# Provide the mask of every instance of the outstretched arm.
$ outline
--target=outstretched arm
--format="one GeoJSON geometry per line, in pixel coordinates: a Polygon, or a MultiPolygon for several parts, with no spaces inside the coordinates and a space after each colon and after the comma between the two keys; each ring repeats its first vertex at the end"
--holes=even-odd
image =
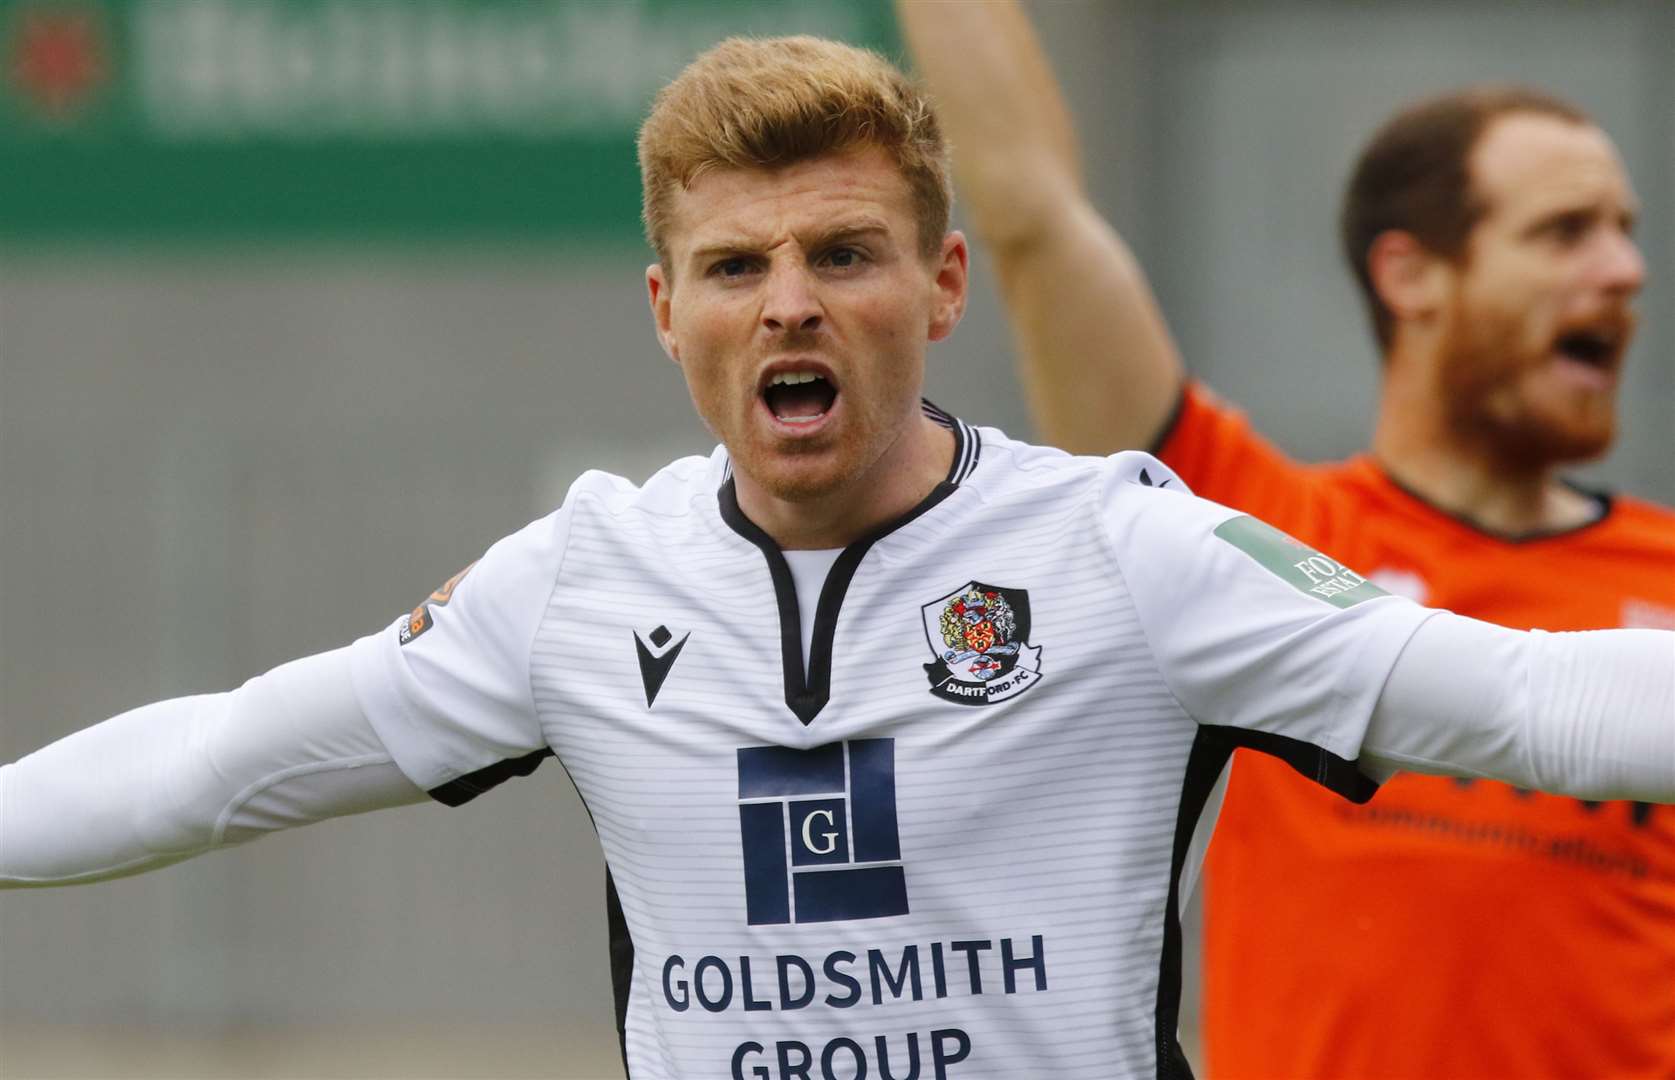
{"type": "Polygon", "coordinates": [[[1184,375],[1182,363],[1145,276],[1127,246],[1090,203],[1084,190],[1076,138],[1062,95],[1025,13],[1013,0],[953,3],[897,0],[898,17],[920,73],[937,100],[939,115],[953,145],[956,178],[974,230],[993,256],[1018,347],[1022,377],[1035,421],[1045,439],[1073,452],[1102,454],[1152,445],[1175,405],[1184,375]]]}
{"type": "Polygon", "coordinates": [[[1675,633],[1632,629],[1563,633],[1513,630],[1440,611],[1418,628],[1395,663],[1379,698],[1362,747],[1363,756],[1377,769],[1499,779],[1519,786],[1588,799],[1632,799],[1651,802],[1675,802],[1675,633]]]}
{"type": "Polygon", "coordinates": [[[345,814],[422,801],[426,794],[401,772],[363,713],[352,683],[348,648],[285,664],[232,692],[175,699],[139,708],[67,737],[0,770],[0,888],[81,883],[140,873],[273,831],[345,814]]]}
{"type": "Polygon", "coordinates": [[[398,622],[347,647],[284,664],[228,693],[181,698],[141,707],[69,736],[0,770],[0,888],[95,881],[149,870],[273,831],[333,817],[421,801],[429,794],[454,806],[515,775],[526,775],[549,753],[531,698],[528,653],[561,560],[569,513],[562,509],[507,537],[398,622]]]}
{"type": "Polygon", "coordinates": [[[1399,771],[1486,778],[1576,798],[1675,803],[1675,632],[1625,628],[1562,633],[1508,629],[1393,597],[1333,559],[1250,517],[1187,494],[1165,465],[1145,454],[1127,453],[1110,458],[1106,530],[1116,567],[1133,602],[1151,654],[1178,705],[1220,744],[1252,747],[1284,759],[1312,779],[1354,799],[1370,798],[1377,781],[1399,771]]]}

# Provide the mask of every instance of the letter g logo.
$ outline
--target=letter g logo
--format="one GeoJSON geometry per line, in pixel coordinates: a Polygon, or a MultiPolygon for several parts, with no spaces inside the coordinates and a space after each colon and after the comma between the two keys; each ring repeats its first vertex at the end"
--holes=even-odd
{"type": "Polygon", "coordinates": [[[802,838],[804,846],[810,853],[818,855],[827,855],[834,852],[838,833],[830,830],[835,821],[833,811],[829,809],[821,809],[809,814],[804,820],[802,828],[802,838]],[[823,818],[828,830],[821,834],[825,846],[817,846],[812,835],[813,824],[816,818],[823,818]]]}
{"type": "MultiPolygon", "coordinates": [[[[860,739],[801,751],[772,745],[738,749],[740,834],[744,859],[747,919],[750,925],[826,922],[878,918],[909,913],[895,807],[894,739],[860,739]]],[[[788,1076],[799,1070],[787,1065],[779,1071],[788,1076]]]]}

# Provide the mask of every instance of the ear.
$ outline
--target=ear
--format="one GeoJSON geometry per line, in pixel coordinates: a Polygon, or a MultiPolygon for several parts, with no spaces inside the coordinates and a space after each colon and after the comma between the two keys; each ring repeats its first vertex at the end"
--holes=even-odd
{"type": "Polygon", "coordinates": [[[963,316],[966,304],[968,287],[969,253],[967,242],[962,232],[956,230],[949,232],[944,239],[935,269],[933,302],[928,330],[928,340],[934,342],[941,341],[949,337],[963,316]]]}
{"type": "Polygon", "coordinates": [[[680,363],[679,346],[672,328],[671,315],[671,280],[661,263],[653,263],[646,269],[646,280],[649,302],[660,344],[667,356],[676,363],[680,363]]]}
{"type": "Polygon", "coordinates": [[[1427,322],[1444,307],[1454,275],[1454,265],[1450,260],[1428,249],[1411,233],[1400,230],[1389,230],[1376,236],[1367,255],[1369,276],[1376,293],[1398,322],[1427,322]]]}

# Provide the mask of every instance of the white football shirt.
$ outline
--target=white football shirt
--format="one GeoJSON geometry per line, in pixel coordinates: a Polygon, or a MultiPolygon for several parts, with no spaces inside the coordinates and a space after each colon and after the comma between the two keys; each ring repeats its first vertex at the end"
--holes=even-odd
{"type": "Polygon", "coordinates": [[[1234,511],[1193,497],[1167,468],[1143,453],[1081,459],[973,428],[926,407],[957,436],[949,477],[910,513],[843,550],[822,587],[806,670],[795,587],[783,553],[739,511],[725,452],[674,462],[640,487],[599,472],[578,479],[560,510],[508,538],[389,630],[354,645],[356,693],[401,769],[439,800],[455,805],[557,754],[589,807],[612,875],[619,1014],[633,1079],[1147,1077],[1189,1075],[1175,1039],[1180,977],[1178,898],[1200,812],[1235,745],[1279,754],[1315,781],[1362,801],[1376,788],[1353,764],[1388,670],[1428,611],[1367,584],[1351,571],[1234,511]]]}

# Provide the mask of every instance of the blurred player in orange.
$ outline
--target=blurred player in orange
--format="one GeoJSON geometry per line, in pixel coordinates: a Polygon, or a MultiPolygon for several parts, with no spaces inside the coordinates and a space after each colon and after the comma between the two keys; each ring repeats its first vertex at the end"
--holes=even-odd
{"type": "MultiPolygon", "coordinates": [[[[1127,248],[1086,198],[1069,114],[1025,16],[1011,3],[929,5],[901,2],[901,22],[950,132],[967,213],[995,259],[1035,416],[1048,440],[1080,453],[1151,446],[1200,494],[1253,513],[1420,601],[1522,629],[1675,625],[1675,512],[1568,483],[1558,470],[1604,453],[1614,439],[1617,387],[1645,269],[1632,235],[1636,201],[1611,140],[1577,107],[1531,88],[1474,87],[1406,107],[1374,134],[1349,181],[1340,222],[1345,253],[1365,296],[1382,355],[1381,392],[1370,449],[1346,461],[1308,466],[1288,458],[1186,372],[1144,276],[1127,248]]],[[[1675,1077],[1675,814],[1640,804],[1589,804],[1482,783],[1401,775],[1368,806],[1337,805],[1277,763],[1240,752],[1207,866],[1205,1040],[1211,1077],[1675,1077]]]]}

